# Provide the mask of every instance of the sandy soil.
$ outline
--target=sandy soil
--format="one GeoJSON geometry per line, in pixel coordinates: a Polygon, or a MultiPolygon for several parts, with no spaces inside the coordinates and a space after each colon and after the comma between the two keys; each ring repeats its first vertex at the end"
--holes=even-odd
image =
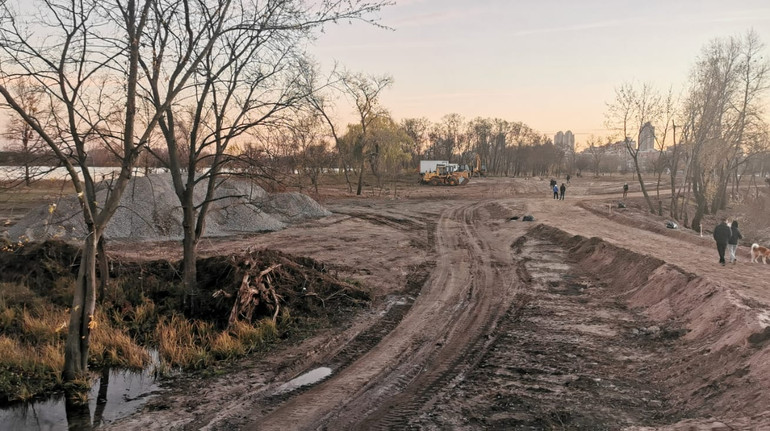
{"type": "MultiPolygon", "coordinates": [[[[609,212],[607,205],[619,199],[619,185],[586,178],[572,180],[564,202],[550,199],[547,180],[483,178],[461,187],[409,187],[400,191],[399,199],[355,198],[325,190],[322,202],[334,215],[275,233],[202,242],[203,254],[237,251],[250,246],[268,247],[325,261],[343,276],[359,279],[376,292],[374,305],[346,326],[241,362],[225,375],[206,378],[184,377],[172,381],[139,412],[108,427],[112,429],[651,429],[770,429],[770,311],[770,267],[749,263],[748,249],[741,246],[738,264],[720,267],[713,241],[690,232],[664,229],[662,219],[628,209],[609,212]],[[329,367],[333,373],[323,381],[285,393],[281,385],[317,367],[329,367]],[[526,214],[534,215],[535,223],[511,219],[526,214]]],[[[127,258],[179,255],[178,245],[111,243],[112,253],[127,258]]]]}

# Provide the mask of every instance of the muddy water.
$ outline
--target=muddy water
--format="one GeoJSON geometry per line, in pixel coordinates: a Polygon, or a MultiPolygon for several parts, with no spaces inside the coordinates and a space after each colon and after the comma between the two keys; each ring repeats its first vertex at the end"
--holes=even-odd
{"type": "Polygon", "coordinates": [[[89,394],[89,404],[82,406],[73,406],[66,402],[63,396],[55,397],[50,399],[9,406],[0,409],[0,430],[87,430],[104,425],[126,416],[142,407],[145,402],[159,389],[158,383],[152,374],[152,366],[143,372],[105,369],[95,382],[89,394]]]}
{"type": "Polygon", "coordinates": [[[280,394],[290,392],[301,387],[317,383],[326,378],[332,374],[332,369],[327,367],[320,367],[301,375],[282,385],[276,390],[276,394],[280,394]]]}

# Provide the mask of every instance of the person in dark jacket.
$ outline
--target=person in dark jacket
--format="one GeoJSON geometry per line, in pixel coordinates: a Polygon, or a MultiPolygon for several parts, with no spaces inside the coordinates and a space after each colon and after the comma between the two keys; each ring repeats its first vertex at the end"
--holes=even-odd
{"type": "Polygon", "coordinates": [[[726,219],[719,224],[714,228],[713,236],[716,242],[719,255],[720,258],[719,263],[724,266],[725,264],[725,251],[727,244],[729,241],[732,233],[730,228],[727,223],[726,219]]]}
{"type": "Polygon", "coordinates": [[[738,224],[737,220],[734,220],[731,225],[731,234],[730,238],[728,242],[728,249],[731,263],[735,264],[737,260],[736,257],[736,253],[738,245],[738,241],[743,238],[738,228],[738,224]]]}
{"type": "Polygon", "coordinates": [[[566,189],[566,186],[563,182],[560,187],[560,200],[564,200],[564,197],[566,189]]]}

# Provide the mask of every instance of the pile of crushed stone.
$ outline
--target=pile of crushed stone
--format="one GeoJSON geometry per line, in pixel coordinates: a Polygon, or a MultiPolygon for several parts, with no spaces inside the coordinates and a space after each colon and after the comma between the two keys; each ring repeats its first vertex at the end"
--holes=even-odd
{"type": "MultiPolygon", "coordinates": [[[[294,192],[270,194],[252,181],[238,178],[227,178],[220,181],[209,208],[204,235],[208,237],[226,236],[235,234],[265,232],[281,230],[288,225],[327,216],[331,213],[314,200],[306,195],[294,192]]],[[[125,190],[118,209],[108,224],[104,237],[108,239],[131,239],[176,240],[183,238],[181,205],[174,191],[170,174],[165,173],[133,178],[125,190]]],[[[42,241],[48,239],[81,239],[85,237],[86,230],[79,201],[74,195],[37,208],[8,230],[8,238],[14,241],[19,240],[42,241]]],[[[201,181],[195,188],[195,205],[201,204],[207,185],[206,181],[201,181]]],[[[98,202],[104,202],[109,192],[107,185],[103,184],[97,194],[98,202]]]]}

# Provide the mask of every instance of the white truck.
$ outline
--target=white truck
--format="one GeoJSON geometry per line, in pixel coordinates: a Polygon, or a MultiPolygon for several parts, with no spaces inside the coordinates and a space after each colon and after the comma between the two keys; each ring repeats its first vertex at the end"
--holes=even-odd
{"type": "Polygon", "coordinates": [[[436,172],[437,168],[437,165],[448,165],[450,161],[442,160],[420,160],[420,174],[431,172],[436,172]]]}

